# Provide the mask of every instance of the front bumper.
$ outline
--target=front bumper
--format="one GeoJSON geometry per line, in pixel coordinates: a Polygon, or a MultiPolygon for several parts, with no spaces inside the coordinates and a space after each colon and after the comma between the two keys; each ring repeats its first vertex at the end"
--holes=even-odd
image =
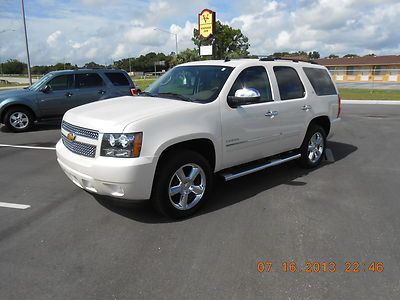
{"type": "Polygon", "coordinates": [[[157,160],[153,157],[123,158],[118,158],[97,156],[94,158],[90,158],[75,154],[68,150],[60,139],[56,146],[57,160],[60,166],[67,176],[73,182],[79,187],[93,193],[124,199],[135,200],[142,200],[150,198],[152,186],[157,160]]]}

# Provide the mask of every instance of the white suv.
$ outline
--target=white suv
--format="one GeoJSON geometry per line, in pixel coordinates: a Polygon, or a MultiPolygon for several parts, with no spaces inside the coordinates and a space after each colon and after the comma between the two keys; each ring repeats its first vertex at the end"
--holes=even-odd
{"type": "Polygon", "coordinates": [[[168,216],[177,218],[189,216],[203,204],[211,191],[214,174],[221,175],[226,181],[288,161],[296,159],[305,167],[314,168],[320,163],[324,155],[327,137],[332,135],[340,113],[340,98],[328,72],[325,67],[305,62],[284,60],[247,59],[247,60],[206,61],[183,64],[171,69],[138,97],[122,97],[89,104],[69,110],[64,116],[62,124],[62,137],[57,146],[58,162],[68,177],[78,186],[90,192],[125,199],[150,199],[156,209],[168,216]]]}

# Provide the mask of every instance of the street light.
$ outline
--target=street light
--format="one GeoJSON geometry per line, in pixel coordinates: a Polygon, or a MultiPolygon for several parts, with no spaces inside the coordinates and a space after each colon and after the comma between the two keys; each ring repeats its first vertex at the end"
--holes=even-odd
{"type": "Polygon", "coordinates": [[[30,60],[28,44],[27,31],[26,27],[25,14],[24,4],[24,0],[21,0],[22,14],[24,27],[25,39],[26,49],[27,55],[27,59],[28,65],[27,63],[28,74],[30,85],[32,85],[32,80],[30,66],[30,60]]]}
{"type": "Polygon", "coordinates": [[[153,30],[154,30],[170,34],[175,36],[176,51],[175,56],[177,56],[178,52],[178,34],[171,32],[170,31],[158,28],[154,28],[153,30]]]}

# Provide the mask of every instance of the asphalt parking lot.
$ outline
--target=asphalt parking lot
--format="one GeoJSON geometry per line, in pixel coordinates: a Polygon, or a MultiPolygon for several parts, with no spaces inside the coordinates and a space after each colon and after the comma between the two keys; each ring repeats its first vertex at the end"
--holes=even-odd
{"type": "MultiPolygon", "coordinates": [[[[0,299],[256,299],[398,299],[400,292],[400,217],[400,106],[380,105],[343,105],[343,121],[329,145],[336,162],[326,162],[316,170],[305,171],[290,163],[218,185],[210,202],[193,218],[177,222],[166,219],[155,213],[147,201],[128,207],[116,206],[101,198],[96,198],[74,186],[58,167],[53,150],[23,149],[0,147],[0,201],[29,205],[28,209],[0,208],[0,299]],[[306,273],[306,262],[335,262],[336,270],[306,273]],[[272,262],[271,272],[259,272],[256,266],[259,261],[272,262]],[[383,262],[384,272],[367,270],[371,262],[383,262]],[[282,262],[296,262],[296,272],[284,272],[282,262]],[[360,272],[345,272],[347,262],[351,262],[350,271],[354,270],[356,262],[360,263],[360,272]]],[[[58,124],[40,125],[35,131],[22,134],[13,134],[0,127],[0,144],[54,147],[59,137],[58,124]]]]}

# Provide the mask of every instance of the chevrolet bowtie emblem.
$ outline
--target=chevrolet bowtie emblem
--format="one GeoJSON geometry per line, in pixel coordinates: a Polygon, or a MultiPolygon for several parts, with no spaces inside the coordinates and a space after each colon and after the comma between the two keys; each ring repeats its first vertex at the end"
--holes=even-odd
{"type": "Polygon", "coordinates": [[[74,141],[76,139],[76,135],[72,133],[68,133],[67,135],[67,139],[71,141],[74,141]]]}

